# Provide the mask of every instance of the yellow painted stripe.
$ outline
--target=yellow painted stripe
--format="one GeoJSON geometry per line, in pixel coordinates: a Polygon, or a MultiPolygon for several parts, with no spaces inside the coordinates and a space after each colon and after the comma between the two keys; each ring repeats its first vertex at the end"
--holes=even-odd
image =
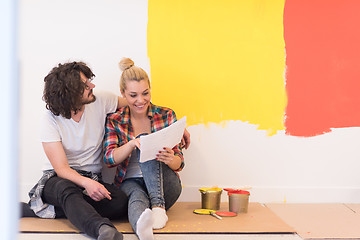
{"type": "Polygon", "coordinates": [[[284,129],[283,121],[286,98],[284,83],[285,54],[283,34],[283,18],[284,0],[248,0],[244,1],[230,0],[217,1],[213,0],[148,0],[148,53],[150,60],[152,87],[152,100],[154,104],[170,107],[175,110],[179,118],[186,115],[190,125],[212,122],[219,123],[226,120],[239,120],[258,125],[258,128],[268,130],[270,134],[274,134],[278,130],[284,129]]]}

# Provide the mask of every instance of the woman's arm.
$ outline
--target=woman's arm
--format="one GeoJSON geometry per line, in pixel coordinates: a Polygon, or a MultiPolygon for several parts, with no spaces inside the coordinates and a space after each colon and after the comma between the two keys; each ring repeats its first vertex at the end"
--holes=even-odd
{"type": "Polygon", "coordinates": [[[125,144],[125,140],[122,140],[117,131],[115,125],[119,123],[108,116],[105,127],[104,148],[105,152],[104,157],[104,163],[109,167],[114,167],[116,166],[128,158],[131,153],[136,146],[139,147],[139,140],[132,140],[126,143],[125,144]]]}
{"type": "Polygon", "coordinates": [[[63,146],[61,142],[43,142],[42,144],[46,155],[53,167],[57,175],[62,178],[67,179],[79,186],[85,188],[88,194],[93,200],[98,201],[103,200],[101,199],[107,198],[111,201],[110,193],[103,185],[98,182],[91,179],[83,176],[71,168],[68,163],[66,155],[64,151],[63,146]]]}
{"type": "MultiPolygon", "coordinates": [[[[178,172],[182,170],[184,166],[184,159],[182,151],[182,147],[183,145],[186,149],[189,145],[190,143],[190,133],[185,129],[181,143],[176,145],[176,146],[171,149],[169,148],[164,148],[164,150],[159,152],[157,156],[157,160],[163,162],[169,166],[172,170],[178,172]]],[[[174,111],[170,109],[170,110],[167,114],[167,120],[169,124],[170,125],[177,121],[176,115],[174,111]]]]}
{"type": "Polygon", "coordinates": [[[140,148],[140,144],[139,139],[134,139],[129,142],[125,144],[120,147],[114,149],[113,154],[113,159],[115,164],[119,164],[123,161],[128,158],[131,153],[135,148],[136,147],[140,148]]]}

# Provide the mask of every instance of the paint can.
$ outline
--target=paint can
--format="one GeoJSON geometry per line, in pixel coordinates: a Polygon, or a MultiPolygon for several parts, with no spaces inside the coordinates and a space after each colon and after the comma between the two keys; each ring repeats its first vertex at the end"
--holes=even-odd
{"type": "Polygon", "coordinates": [[[220,208],[220,204],[222,189],[220,188],[202,188],[198,190],[201,192],[201,207],[202,209],[206,209],[219,210],[220,208]]]}
{"type": "Polygon", "coordinates": [[[230,212],[241,213],[247,213],[248,211],[248,206],[250,193],[247,191],[242,190],[224,189],[224,190],[228,191],[229,201],[229,210],[230,212]]]}

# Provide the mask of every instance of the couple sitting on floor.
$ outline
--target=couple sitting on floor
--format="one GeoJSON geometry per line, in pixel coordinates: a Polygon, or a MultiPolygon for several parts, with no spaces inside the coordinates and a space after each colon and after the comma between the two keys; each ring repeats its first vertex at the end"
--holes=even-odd
{"type": "Polygon", "coordinates": [[[166,212],[177,200],[181,192],[181,183],[177,174],[184,166],[182,147],[187,148],[190,143],[190,134],[185,130],[182,142],[172,148],[164,148],[155,159],[143,163],[139,163],[140,151],[139,135],[155,132],[176,122],[176,116],[173,110],[151,104],[150,80],[144,70],[136,66],[131,59],[125,58],[118,63],[122,71],[120,82],[120,90],[123,98],[110,93],[100,92],[94,93],[92,79],[95,76],[86,64],[79,62],[60,64],[52,69],[46,77],[43,98],[49,111],[45,113],[41,130],[41,139],[47,162],[40,180],[30,192],[30,200],[28,205],[24,205],[23,216],[35,215],[44,218],[67,217],[72,224],[91,237],[98,239],[124,239],[114,226],[110,220],[124,217],[127,213],[131,225],[140,240],[153,240],[153,229],[164,228],[168,219],[166,212]],[[117,167],[113,185],[102,181],[101,172],[101,160],[109,167],[117,167]]]}

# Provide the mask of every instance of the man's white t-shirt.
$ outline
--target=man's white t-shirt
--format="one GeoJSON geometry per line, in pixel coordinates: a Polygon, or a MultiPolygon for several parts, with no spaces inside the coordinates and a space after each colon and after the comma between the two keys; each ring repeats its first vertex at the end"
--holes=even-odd
{"type": "MultiPolygon", "coordinates": [[[[115,112],[117,107],[118,97],[114,94],[107,92],[95,92],[96,101],[86,105],[80,121],[76,122],[72,119],[67,119],[61,116],[56,116],[49,111],[44,114],[43,122],[41,126],[40,135],[41,142],[54,142],[61,141],[63,146],[69,165],[75,169],[89,171],[95,173],[101,173],[103,155],[102,146],[104,137],[106,116],[109,113],[115,112]]],[[[53,168],[49,160],[46,158],[45,164],[43,170],[48,170],[53,168]]]]}

